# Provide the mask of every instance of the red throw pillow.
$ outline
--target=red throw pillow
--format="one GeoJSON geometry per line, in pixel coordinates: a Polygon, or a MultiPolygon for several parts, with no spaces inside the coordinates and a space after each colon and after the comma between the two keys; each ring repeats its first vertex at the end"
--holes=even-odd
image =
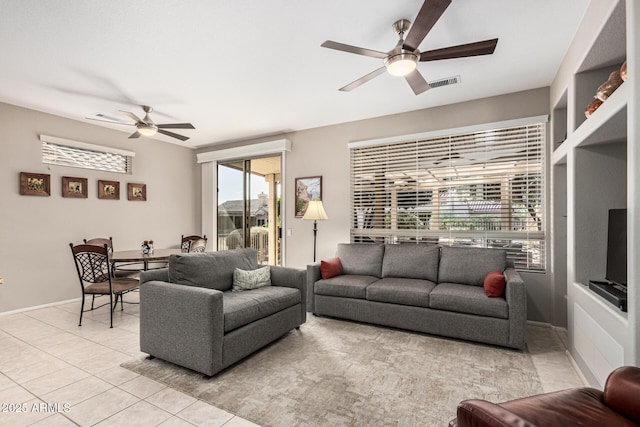
{"type": "Polygon", "coordinates": [[[485,292],[488,297],[499,297],[503,295],[506,285],[506,281],[504,276],[501,271],[492,271],[485,276],[484,283],[484,288],[485,292]]]}
{"type": "Polygon", "coordinates": [[[333,277],[342,275],[342,266],[339,258],[335,258],[327,261],[322,260],[321,263],[320,268],[322,279],[328,279],[333,277]]]}

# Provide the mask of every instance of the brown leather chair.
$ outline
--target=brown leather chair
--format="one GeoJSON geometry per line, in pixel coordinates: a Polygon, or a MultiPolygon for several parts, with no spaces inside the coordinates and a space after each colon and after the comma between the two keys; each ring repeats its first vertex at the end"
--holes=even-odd
{"type": "Polygon", "coordinates": [[[460,403],[457,409],[457,418],[449,422],[449,427],[499,427],[514,426],[522,427],[565,426],[608,427],[617,426],[640,426],[640,368],[627,366],[614,370],[608,377],[603,391],[588,387],[571,389],[531,396],[498,404],[494,404],[483,400],[467,400],[460,403]]]}

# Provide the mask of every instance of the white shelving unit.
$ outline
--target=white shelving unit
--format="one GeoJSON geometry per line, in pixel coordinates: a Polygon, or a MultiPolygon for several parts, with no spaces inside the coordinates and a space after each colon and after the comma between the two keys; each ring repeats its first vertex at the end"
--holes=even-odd
{"type": "Polygon", "coordinates": [[[637,73],[629,71],[629,78],[587,120],[583,110],[592,100],[598,86],[627,59],[628,69],[639,63],[636,41],[640,36],[640,5],[631,0],[600,0],[591,3],[572,48],[582,48],[583,56],[572,64],[563,64],[565,75],[559,74],[552,86],[552,130],[551,134],[552,206],[553,281],[556,295],[564,291],[566,296],[566,316],[571,354],[587,379],[595,386],[603,386],[609,371],[621,365],[639,365],[640,325],[637,314],[640,285],[640,269],[634,266],[640,259],[640,250],[636,242],[640,236],[639,190],[640,172],[638,130],[640,97],[637,73]],[[607,225],[608,209],[628,208],[628,281],[629,313],[624,313],[587,288],[589,279],[604,280],[606,263],[607,225]]]}

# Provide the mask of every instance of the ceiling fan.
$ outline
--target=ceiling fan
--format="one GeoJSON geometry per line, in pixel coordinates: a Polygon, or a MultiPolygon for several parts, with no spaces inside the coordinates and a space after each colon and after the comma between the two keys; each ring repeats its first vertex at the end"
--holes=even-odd
{"type": "Polygon", "coordinates": [[[125,125],[134,126],[138,129],[128,137],[131,138],[138,138],[141,136],[154,136],[157,132],[183,141],[189,140],[189,137],[165,130],[166,129],[196,129],[191,123],[155,124],[149,116],[149,113],[153,112],[153,107],[142,105],[142,108],[145,113],[144,118],[140,119],[138,116],[131,112],[121,110],[119,111],[127,115],[134,120],[134,123],[125,122],[118,119],[101,114],[99,113],[95,115],[99,118],[88,117],[88,119],[93,120],[125,125]]]}
{"type": "Polygon", "coordinates": [[[328,48],[375,58],[382,59],[384,64],[379,68],[339,89],[341,91],[350,91],[373,79],[386,71],[395,76],[404,77],[416,95],[423,93],[431,87],[416,68],[418,62],[423,62],[492,54],[498,42],[498,38],[421,52],[418,47],[451,3],[451,0],[425,0],[413,24],[404,18],[393,23],[393,28],[399,39],[395,47],[386,53],[327,40],[320,46],[328,48]]]}

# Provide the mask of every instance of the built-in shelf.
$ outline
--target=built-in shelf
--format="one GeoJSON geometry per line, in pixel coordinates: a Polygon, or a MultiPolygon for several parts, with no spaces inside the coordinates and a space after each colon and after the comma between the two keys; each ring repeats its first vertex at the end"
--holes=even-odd
{"type": "MultiPolygon", "coordinates": [[[[574,290],[579,293],[584,295],[585,298],[594,304],[588,303],[592,312],[596,306],[595,310],[602,311],[609,317],[611,317],[611,320],[620,322],[620,326],[628,327],[628,313],[622,311],[591,290],[589,288],[586,284],[573,282],[574,290]]],[[[583,299],[579,299],[583,305],[587,305],[583,299]]]]}
{"type": "Polygon", "coordinates": [[[601,106],[570,135],[567,138],[552,154],[552,164],[565,164],[568,150],[573,148],[596,144],[620,142],[626,140],[627,134],[627,85],[623,83],[601,106]]]}
{"type": "MultiPolygon", "coordinates": [[[[602,0],[591,3],[579,30],[578,48],[572,60],[564,64],[566,71],[553,83],[551,92],[558,96],[550,107],[552,115],[552,130],[550,137],[553,194],[552,217],[552,239],[554,246],[554,293],[566,291],[567,323],[569,334],[569,351],[587,379],[594,386],[603,386],[609,372],[621,364],[640,364],[640,318],[622,311],[588,288],[588,280],[603,280],[606,273],[608,209],[629,208],[629,239],[638,239],[633,230],[638,228],[637,206],[640,195],[636,182],[640,182],[640,166],[631,149],[639,144],[637,127],[640,117],[630,117],[629,113],[637,114],[640,95],[636,86],[630,82],[622,83],[590,117],[586,118],[584,112],[602,83],[627,60],[630,64],[637,63],[637,49],[626,50],[631,41],[637,41],[640,33],[640,5],[632,0],[602,0]]],[[[628,297],[630,314],[638,310],[639,274],[633,262],[640,257],[636,246],[628,244],[628,297]]]]}

